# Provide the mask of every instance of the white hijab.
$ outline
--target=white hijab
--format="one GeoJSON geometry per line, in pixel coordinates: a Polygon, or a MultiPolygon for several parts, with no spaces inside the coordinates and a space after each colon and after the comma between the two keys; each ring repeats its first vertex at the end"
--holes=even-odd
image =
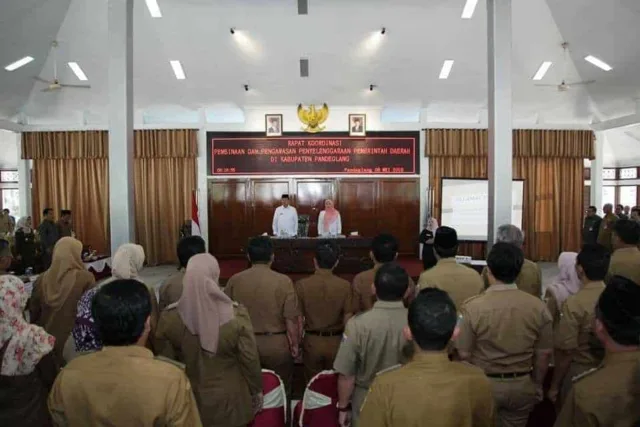
{"type": "Polygon", "coordinates": [[[145,254],[142,246],[135,244],[127,243],[119,247],[114,256],[112,262],[112,276],[117,279],[138,279],[139,273],[143,267],[145,259],[145,254]]]}

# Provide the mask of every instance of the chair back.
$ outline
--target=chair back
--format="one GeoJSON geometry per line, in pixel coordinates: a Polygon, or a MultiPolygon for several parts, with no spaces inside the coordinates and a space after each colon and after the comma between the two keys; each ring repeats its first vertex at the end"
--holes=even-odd
{"type": "Polygon", "coordinates": [[[308,237],[309,233],[310,215],[304,214],[298,216],[298,236],[303,237],[308,237]]]}
{"type": "Polygon", "coordinates": [[[252,422],[247,427],[285,427],[286,423],[287,400],[285,388],[283,383],[279,376],[273,371],[262,369],[263,392],[264,398],[262,410],[256,416],[252,422]]]}
{"type": "Polygon", "coordinates": [[[338,400],[338,373],[329,369],[328,371],[323,371],[311,379],[305,391],[302,402],[300,415],[298,419],[298,423],[299,427],[339,427],[337,406],[338,400]]]}

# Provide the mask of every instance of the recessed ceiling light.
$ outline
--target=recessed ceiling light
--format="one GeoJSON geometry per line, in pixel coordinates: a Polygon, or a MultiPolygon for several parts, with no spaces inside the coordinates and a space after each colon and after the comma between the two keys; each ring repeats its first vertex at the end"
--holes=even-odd
{"type": "Polygon", "coordinates": [[[5,70],[9,71],[13,71],[29,63],[35,59],[31,56],[27,56],[23,58],[10,64],[5,67],[5,70]]]}
{"type": "Polygon", "coordinates": [[[447,79],[449,76],[453,66],[454,62],[454,60],[445,60],[443,64],[442,68],[440,72],[439,79],[447,79]]]}
{"type": "Polygon", "coordinates": [[[147,6],[151,16],[154,18],[161,18],[162,16],[157,0],[145,0],[147,6]]]}
{"type": "Polygon", "coordinates": [[[176,60],[171,60],[170,63],[176,78],[176,79],[180,80],[184,80],[186,77],[180,61],[176,60]]]}
{"type": "Polygon", "coordinates": [[[471,19],[477,6],[478,0],[467,0],[462,13],[462,19],[471,19]]]}
{"type": "Polygon", "coordinates": [[[76,62],[69,62],[68,64],[71,69],[79,80],[83,81],[87,81],[88,79],[86,75],[81,68],[76,62]]]}
{"type": "Polygon", "coordinates": [[[608,64],[598,58],[595,57],[591,55],[587,55],[584,59],[597,67],[605,71],[611,71],[613,68],[608,64]]]}
{"type": "Polygon", "coordinates": [[[548,71],[552,64],[552,62],[550,61],[544,61],[540,66],[533,78],[533,80],[537,81],[542,80],[548,71]]]}

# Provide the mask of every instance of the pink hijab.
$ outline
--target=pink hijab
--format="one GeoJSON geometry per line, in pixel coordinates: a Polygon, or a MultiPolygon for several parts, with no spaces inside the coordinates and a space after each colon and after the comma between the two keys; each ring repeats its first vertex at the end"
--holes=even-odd
{"type": "Polygon", "coordinates": [[[569,296],[573,295],[581,289],[582,284],[576,272],[576,265],[577,253],[573,252],[564,252],[560,254],[558,261],[559,273],[552,284],[547,288],[554,294],[559,310],[569,296]]]}
{"type": "Polygon", "coordinates": [[[202,349],[214,355],[218,350],[219,328],[234,318],[234,308],[232,300],[220,290],[218,283],[220,272],[220,268],[217,259],[209,254],[199,254],[194,256],[189,260],[184,278],[182,295],[177,305],[178,311],[188,330],[193,334],[198,336],[202,349]]]}
{"type": "Polygon", "coordinates": [[[338,216],[338,212],[335,208],[332,200],[328,198],[325,202],[324,219],[324,226],[325,230],[328,230],[331,224],[336,220],[338,216]],[[330,207],[327,207],[325,203],[330,202],[330,207]]]}

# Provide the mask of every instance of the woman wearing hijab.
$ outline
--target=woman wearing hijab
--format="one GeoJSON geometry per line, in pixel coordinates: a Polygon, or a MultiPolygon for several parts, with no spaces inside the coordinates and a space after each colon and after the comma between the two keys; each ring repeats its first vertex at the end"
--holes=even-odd
{"type": "Polygon", "coordinates": [[[0,277],[0,426],[40,427],[52,425],[47,407],[47,395],[58,372],[51,353],[54,347],[55,338],[47,333],[41,327],[28,323],[22,315],[29,297],[23,282],[16,277],[7,275],[0,277]]]}
{"type": "Polygon", "coordinates": [[[26,217],[23,217],[18,220],[15,235],[15,242],[16,252],[18,255],[20,263],[20,269],[23,273],[27,268],[35,266],[35,256],[36,252],[35,245],[35,234],[32,225],[32,221],[30,216],[26,217]]]}
{"type": "Polygon", "coordinates": [[[192,257],[188,263],[183,283],[183,292],[179,302],[170,305],[162,312],[156,335],[156,347],[161,355],[184,363],[197,401],[203,425],[209,427],[233,427],[246,426],[262,406],[262,386],[260,362],[251,322],[247,310],[233,302],[220,289],[218,285],[220,270],[217,260],[209,254],[199,254],[192,257]]]}
{"type": "Polygon", "coordinates": [[[341,217],[339,211],[335,209],[333,201],[329,199],[325,199],[325,209],[320,212],[318,219],[318,236],[336,236],[342,233],[341,217]]]}
{"type": "Polygon", "coordinates": [[[422,257],[423,267],[425,271],[433,267],[437,264],[437,259],[434,251],[433,244],[436,231],[438,227],[438,222],[434,217],[430,217],[423,229],[419,237],[419,243],[423,245],[422,250],[422,257]]]}
{"type": "MultiPolygon", "coordinates": [[[[138,275],[143,268],[145,259],[144,249],[139,245],[129,243],[119,247],[112,259],[112,277],[102,282],[96,287],[84,293],[78,303],[75,323],[64,348],[64,358],[67,363],[71,360],[80,355],[100,350],[102,346],[91,312],[93,298],[101,286],[117,279],[133,279],[143,282],[138,275]]],[[[157,326],[158,316],[158,308],[156,296],[153,290],[149,289],[152,307],[150,339],[147,346],[152,350],[152,338],[157,326]]]]}
{"type": "Polygon", "coordinates": [[[64,237],[57,242],[54,247],[51,267],[36,280],[29,305],[31,321],[40,326],[56,338],[54,353],[57,362],[62,365],[64,344],[75,323],[77,304],[84,293],[95,286],[95,278],[85,267],[81,259],[82,243],[74,238],[70,237],[64,237]]]}
{"type": "Polygon", "coordinates": [[[559,320],[561,309],[563,304],[569,296],[573,295],[579,291],[582,285],[576,271],[576,265],[577,253],[573,252],[563,252],[559,257],[558,262],[559,274],[554,280],[552,284],[547,287],[544,299],[551,314],[554,320],[554,325],[559,320]]]}

